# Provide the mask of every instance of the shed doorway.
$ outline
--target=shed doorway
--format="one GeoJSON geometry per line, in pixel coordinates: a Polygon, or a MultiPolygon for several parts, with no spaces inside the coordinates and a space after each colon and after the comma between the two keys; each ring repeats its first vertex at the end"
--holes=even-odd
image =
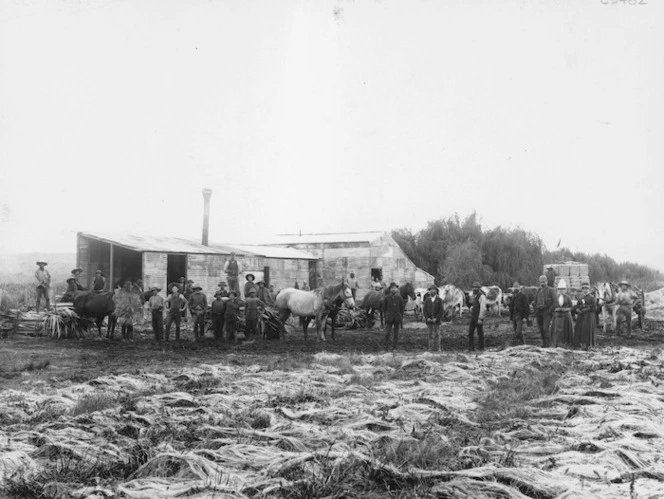
{"type": "MultiPolygon", "coordinates": [[[[178,281],[179,278],[184,277],[186,280],[187,255],[171,254],[167,254],[167,285],[178,281]]],[[[167,294],[171,294],[171,289],[167,289],[167,294]]]]}

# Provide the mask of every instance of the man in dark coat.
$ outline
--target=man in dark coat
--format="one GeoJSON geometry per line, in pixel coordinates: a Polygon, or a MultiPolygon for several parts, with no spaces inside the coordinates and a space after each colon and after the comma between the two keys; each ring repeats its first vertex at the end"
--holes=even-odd
{"type": "Polygon", "coordinates": [[[148,301],[148,305],[151,312],[151,322],[156,341],[162,341],[164,333],[164,322],[163,318],[164,304],[164,298],[158,294],[162,290],[158,287],[152,287],[149,291],[151,295],[148,301]]]}
{"type": "Polygon", "coordinates": [[[244,302],[238,299],[238,292],[232,288],[229,292],[229,300],[225,302],[224,318],[225,326],[225,342],[229,341],[231,336],[233,336],[235,345],[237,343],[237,333],[239,322],[239,315],[240,309],[244,302]]]}
{"type": "Polygon", "coordinates": [[[402,322],[405,305],[403,298],[399,295],[399,288],[397,284],[393,282],[390,285],[390,293],[384,298],[382,303],[385,323],[385,350],[390,349],[390,336],[392,340],[391,345],[392,352],[396,348],[398,341],[398,335],[400,326],[402,322]]]}
{"type": "Polygon", "coordinates": [[[514,282],[513,287],[513,297],[509,305],[510,316],[510,320],[512,323],[516,341],[519,344],[525,344],[525,340],[523,334],[523,324],[527,321],[530,311],[530,307],[528,298],[525,294],[521,292],[521,286],[519,282],[514,282]]]}
{"type": "Polygon", "coordinates": [[[106,281],[101,270],[99,270],[99,269],[95,271],[95,276],[93,282],[93,291],[99,293],[104,291],[106,283],[106,281]]]}
{"type": "Polygon", "coordinates": [[[425,319],[429,335],[428,336],[428,346],[429,350],[441,351],[440,325],[443,315],[443,301],[438,294],[438,290],[436,286],[432,284],[428,288],[428,296],[424,297],[423,311],[423,315],[425,319]]]}
{"type": "Polygon", "coordinates": [[[238,295],[240,290],[238,278],[240,271],[239,265],[235,258],[236,254],[232,252],[229,259],[224,266],[224,271],[227,276],[227,281],[229,289],[229,294],[231,290],[235,290],[238,295]]]}
{"type": "Polygon", "coordinates": [[[265,303],[256,297],[257,293],[255,288],[251,288],[249,291],[249,295],[245,301],[245,335],[247,339],[257,334],[258,334],[259,315],[264,309],[265,303]]]}
{"type": "Polygon", "coordinates": [[[555,279],[557,275],[552,265],[547,265],[546,267],[546,271],[544,275],[546,276],[547,280],[547,285],[552,288],[554,288],[555,280],[555,279]]]}
{"type": "Polygon", "coordinates": [[[215,300],[213,300],[210,306],[210,313],[211,315],[214,339],[216,343],[220,343],[223,338],[224,319],[225,307],[225,301],[221,298],[225,297],[220,290],[215,293],[215,300]]]}
{"type": "Polygon", "coordinates": [[[193,327],[194,337],[197,341],[204,337],[205,329],[205,318],[208,306],[206,295],[201,292],[203,288],[199,285],[191,284],[192,293],[188,298],[185,296],[188,302],[188,307],[194,323],[193,327]]]}
{"type": "Polygon", "coordinates": [[[535,314],[542,339],[542,346],[546,348],[550,346],[551,342],[550,335],[550,324],[555,310],[558,305],[556,291],[547,285],[547,277],[543,275],[539,277],[540,288],[537,292],[534,304],[535,314]]]}
{"type": "Polygon", "coordinates": [[[472,286],[472,292],[470,298],[471,320],[470,320],[468,336],[469,338],[469,351],[475,351],[474,340],[474,336],[475,330],[477,330],[478,336],[478,344],[480,352],[484,350],[484,339],[483,322],[486,312],[486,297],[482,290],[479,282],[474,282],[472,286]]]}

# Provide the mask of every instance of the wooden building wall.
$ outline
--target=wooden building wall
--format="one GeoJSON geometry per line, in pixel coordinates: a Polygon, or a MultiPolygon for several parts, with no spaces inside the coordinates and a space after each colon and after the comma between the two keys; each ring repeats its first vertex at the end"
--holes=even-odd
{"type": "Polygon", "coordinates": [[[149,252],[144,252],[142,255],[142,270],[144,285],[143,289],[147,290],[151,287],[155,286],[161,288],[160,294],[163,296],[167,295],[167,269],[168,253],[149,252]]]}
{"type": "Polygon", "coordinates": [[[429,284],[433,283],[434,277],[416,266],[412,262],[401,248],[391,236],[386,233],[371,243],[371,268],[383,268],[383,278],[386,283],[394,282],[401,284],[408,282],[412,283],[414,287],[425,287],[429,284]]]}

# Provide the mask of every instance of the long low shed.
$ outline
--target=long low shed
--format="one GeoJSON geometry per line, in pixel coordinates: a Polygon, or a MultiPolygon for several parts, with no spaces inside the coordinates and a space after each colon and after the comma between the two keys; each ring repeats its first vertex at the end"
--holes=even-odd
{"type": "Polygon", "coordinates": [[[306,282],[313,284],[310,279],[320,273],[320,262],[316,256],[296,249],[265,246],[212,244],[203,245],[191,240],[171,237],[140,236],[125,234],[94,232],[80,232],[77,236],[77,266],[83,269],[81,278],[90,288],[96,270],[101,270],[107,280],[107,290],[121,281],[142,279],[145,289],[157,285],[165,295],[167,285],[181,277],[195,281],[211,300],[220,281],[225,280],[224,265],[233,251],[241,269],[240,286],[242,290],[247,274],[251,273],[268,285],[272,284],[276,290],[306,282]]]}

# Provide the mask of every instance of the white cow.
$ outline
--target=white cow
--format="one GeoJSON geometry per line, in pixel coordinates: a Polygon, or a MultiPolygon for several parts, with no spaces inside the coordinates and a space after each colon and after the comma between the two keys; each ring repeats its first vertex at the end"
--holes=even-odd
{"type": "Polygon", "coordinates": [[[451,311],[451,316],[454,320],[456,310],[458,309],[459,317],[460,319],[462,315],[462,309],[465,303],[465,295],[463,291],[453,285],[449,284],[439,288],[439,293],[443,301],[443,305],[444,315],[447,316],[449,311],[451,311]]]}
{"type": "Polygon", "coordinates": [[[496,286],[484,286],[480,288],[486,297],[486,303],[488,311],[493,311],[497,316],[501,316],[502,291],[500,287],[496,286]]]}

